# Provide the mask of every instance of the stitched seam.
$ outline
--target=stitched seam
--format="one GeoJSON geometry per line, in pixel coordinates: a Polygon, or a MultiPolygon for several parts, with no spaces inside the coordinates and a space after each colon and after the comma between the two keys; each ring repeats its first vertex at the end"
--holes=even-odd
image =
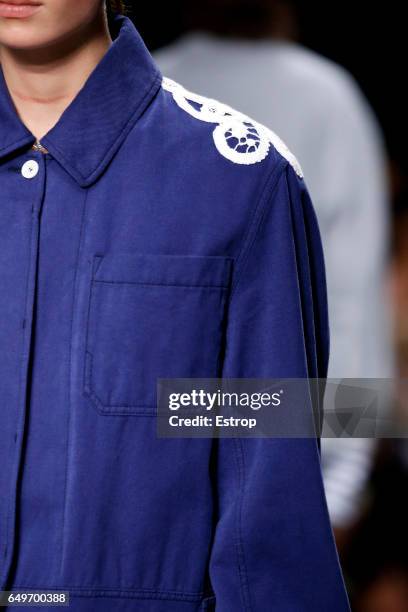
{"type": "Polygon", "coordinates": [[[61,555],[60,562],[60,572],[62,571],[64,552],[64,534],[67,509],[67,499],[69,463],[70,441],[70,417],[72,405],[72,392],[71,387],[72,365],[72,346],[73,330],[74,310],[77,293],[77,284],[79,260],[85,223],[87,202],[89,191],[87,189],[84,199],[81,225],[76,260],[76,265],[74,277],[74,288],[72,302],[70,325],[70,343],[69,358],[68,381],[68,404],[69,408],[67,418],[67,431],[64,486],[63,495],[63,513],[61,531],[61,547],[60,551],[61,555]]]}
{"type": "MultiPolygon", "coordinates": [[[[27,271],[25,291],[26,297],[24,307],[24,317],[26,319],[28,295],[28,288],[32,262],[32,249],[34,225],[33,220],[33,211],[31,214],[30,237],[29,250],[30,264],[27,271]]],[[[28,332],[26,324],[22,335],[20,360],[19,369],[19,381],[18,404],[19,410],[22,396],[23,372],[23,358],[25,339],[28,332]]],[[[9,549],[9,529],[11,510],[11,506],[13,495],[11,495],[8,505],[8,509],[6,519],[6,542],[5,549],[8,555],[12,554],[9,549]]],[[[15,455],[12,473],[15,475],[22,451],[21,448],[23,441],[21,440],[20,448],[15,451],[15,455]]],[[[18,421],[18,430],[21,437],[22,437],[24,429],[24,425],[18,421]]],[[[20,420],[22,415],[19,414],[20,420]]]]}
{"type": "Polygon", "coordinates": [[[245,482],[245,470],[244,453],[241,439],[236,437],[233,441],[239,477],[239,500],[236,512],[237,517],[236,530],[236,539],[235,544],[237,556],[237,562],[242,598],[244,605],[244,610],[247,612],[251,612],[252,608],[250,602],[249,583],[247,573],[242,534],[242,513],[245,482]]]}
{"type": "MultiPolygon", "coordinates": [[[[90,597],[107,598],[127,598],[132,599],[155,600],[182,601],[192,603],[200,602],[201,597],[191,596],[181,594],[179,595],[174,595],[160,592],[154,593],[132,592],[134,593],[121,593],[115,594],[113,593],[93,592],[90,597]]],[[[84,592],[79,592],[73,596],[78,597],[89,598],[90,596],[84,592]]]]}
{"type": "MultiPolygon", "coordinates": [[[[289,164],[285,159],[284,163],[277,168],[275,167],[270,172],[263,188],[247,232],[244,238],[242,247],[238,255],[235,269],[240,267],[234,280],[231,286],[231,290],[229,300],[229,307],[231,307],[231,303],[235,295],[236,290],[245,270],[247,260],[248,260],[252,247],[255,242],[265,217],[265,212],[268,204],[272,199],[281,179],[285,172],[289,164]]],[[[226,361],[229,351],[227,342],[224,357],[224,362],[226,361]]]]}
{"type": "Polygon", "coordinates": [[[155,410],[157,406],[151,406],[147,404],[140,404],[128,405],[124,404],[116,405],[113,404],[105,405],[98,396],[95,391],[92,384],[92,354],[87,350],[87,356],[89,356],[89,362],[87,370],[86,389],[85,387],[84,392],[94,403],[98,411],[102,414],[118,414],[122,411],[124,415],[135,415],[156,416],[155,410]]]}
{"type": "Polygon", "coordinates": [[[245,268],[245,264],[249,256],[252,245],[256,238],[261,220],[266,206],[273,194],[288,164],[286,159],[283,164],[278,166],[274,166],[267,178],[246,233],[241,249],[236,260],[236,264],[235,269],[239,269],[232,284],[231,295],[232,298],[245,268]]]}
{"type": "MultiPolygon", "coordinates": [[[[290,192],[287,178],[285,188],[288,200],[291,203],[289,207],[289,214],[292,231],[292,236],[291,245],[296,268],[297,272],[296,277],[296,286],[299,305],[299,313],[301,321],[301,326],[302,330],[305,330],[305,323],[304,318],[305,308],[303,291],[301,290],[299,274],[300,267],[299,262],[299,251],[296,245],[296,240],[293,234],[295,231],[295,222],[292,201],[292,195],[290,192]]],[[[305,371],[309,373],[309,357],[307,351],[305,336],[303,332],[303,355],[305,371]]],[[[304,223],[304,211],[302,211],[303,221],[304,223]]],[[[312,312],[313,310],[313,303],[312,305],[312,312]]]]}
{"type": "Polygon", "coordinates": [[[229,288],[227,286],[219,285],[187,285],[167,283],[145,283],[134,281],[118,281],[96,280],[94,278],[93,282],[96,283],[106,284],[121,285],[134,285],[147,288],[150,287],[169,287],[190,288],[219,289],[226,290],[229,288]]]}
{"type": "Polygon", "coordinates": [[[87,312],[85,326],[86,324],[85,333],[84,356],[81,387],[82,385],[84,389],[84,392],[88,395],[87,391],[88,383],[88,364],[87,360],[89,341],[90,316],[93,291],[93,271],[95,263],[95,257],[93,257],[91,261],[91,265],[90,278],[87,282],[89,282],[89,290],[87,298],[87,312]]]}
{"type": "Polygon", "coordinates": [[[218,346],[218,350],[215,373],[216,372],[216,377],[220,377],[222,373],[222,362],[223,356],[226,337],[227,321],[227,295],[224,294],[220,303],[220,330],[218,346]]]}
{"type": "MultiPolygon", "coordinates": [[[[136,106],[132,112],[131,116],[121,129],[118,135],[114,141],[109,147],[99,163],[91,173],[85,176],[75,168],[75,172],[79,175],[83,181],[89,182],[92,180],[93,176],[97,174],[99,170],[104,164],[110,153],[116,146],[132,122],[136,123],[140,116],[135,116],[147,98],[148,98],[155,86],[161,84],[161,75],[156,73],[151,85],[143,97],[136,106]]],[[[43,140],[47,143],[49,142],[58,154],[64,163],[71,166],[69,161],[61,151],[57,145],[47,138],[43,140]]],[[[161,89],[158,86],[158,91],[161,89]]]]}
{"type": "MultiPolygon", "coordinates": [[[[24,144],[26,143],[29,144],[28,139],[28,134],[27,136],[20,138],[17,140],[12,142],[7,145],[0,148],[0,153],[8,149],[13,149],[11,148],[15,147],[21,143],[24,144]]],[[[33,139],[34,138],[30,139],[33,140],[33,139]]]]}

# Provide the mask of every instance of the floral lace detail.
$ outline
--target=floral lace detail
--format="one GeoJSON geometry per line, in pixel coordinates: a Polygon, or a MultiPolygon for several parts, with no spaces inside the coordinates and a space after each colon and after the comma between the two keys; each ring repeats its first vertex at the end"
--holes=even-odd
{"type": "Polygon", "coordinates": [[[300,178],[304,177],[298,161],[279,137],[271,130],[243,114],[224,104],[188,91],[171,79],[164,77],[162,85],[165,90],[171,93],[178,106],[195,118],[205,122],[219,124],[214,128],[213,137],[216,148],[224,157],[237,164],[250,165],[264,160],[268,154],[271,144],[292,166],[300,178]]]}

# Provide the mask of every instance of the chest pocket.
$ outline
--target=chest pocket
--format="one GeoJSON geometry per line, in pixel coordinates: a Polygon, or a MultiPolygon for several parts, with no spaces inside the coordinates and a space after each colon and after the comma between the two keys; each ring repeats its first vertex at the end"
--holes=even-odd
{"type": "Polygon", "coordinates": [[[231,276],[232,260],[224,257],[178,256],[150,256],[118,253],[94,257],[90,291],[85,357],[84,392],[102,414],[132,415],[155,414],[157,378],[218,377],[227,295],[231,276]]]}

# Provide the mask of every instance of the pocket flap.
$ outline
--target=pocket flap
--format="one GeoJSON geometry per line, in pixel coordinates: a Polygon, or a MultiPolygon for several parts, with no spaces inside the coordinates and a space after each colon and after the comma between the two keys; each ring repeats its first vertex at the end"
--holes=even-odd
{"type": "Polygon", "coordinates": [[[132,283],[144,285],[155,285],[228,288],[230,283],[233,258],[214,256],[145,255],[121,253],[108,254],[94,256],[93,280],[103,282],[132,283]]]}

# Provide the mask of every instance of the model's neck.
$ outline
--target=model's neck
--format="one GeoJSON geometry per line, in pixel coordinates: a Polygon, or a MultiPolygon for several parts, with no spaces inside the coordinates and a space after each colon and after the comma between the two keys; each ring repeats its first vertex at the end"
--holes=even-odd
{"type": "Polygon", "coordinates": [[[48,47],[34,50],[18,50],[0,46],[0,60],[6,84],[19,116],[22,121],[39,141],[57,122],[63,112],[75,97],[112,42],[104,16],[100,15],[96,21],[66,39],[48,47]]]}

